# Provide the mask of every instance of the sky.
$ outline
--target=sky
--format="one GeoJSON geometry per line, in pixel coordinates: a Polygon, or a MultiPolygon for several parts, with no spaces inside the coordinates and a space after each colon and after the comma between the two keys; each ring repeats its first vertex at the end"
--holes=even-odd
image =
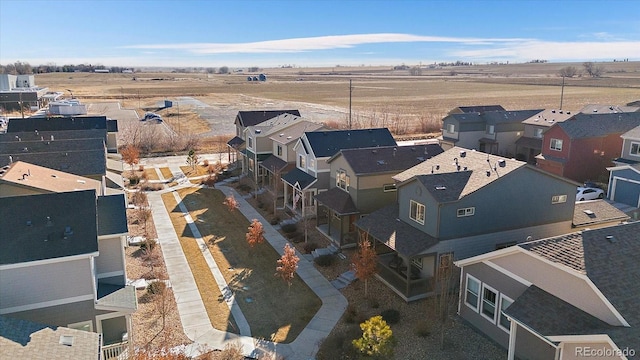
{"type": "Polygon", "coordinates": [[[268,67],[291,66],[299,67],[365,65],[413,65],[461,61],[483,64],[493,62],[523,62],[539,59],[555,62],[612,61],[616,59],[640,60],[640,0],[537,0],[482,1],[464,0],[406,0],[384,1],[352,0],[290,0],[280,1],[258,0],[185,0],[179,1],[145,0],[96,1],[88,0],[54,1],[0,0],[0,65],[21,61],[33,64],[83,64],[132,67],[154,66],[167,67],[268,67]]]}

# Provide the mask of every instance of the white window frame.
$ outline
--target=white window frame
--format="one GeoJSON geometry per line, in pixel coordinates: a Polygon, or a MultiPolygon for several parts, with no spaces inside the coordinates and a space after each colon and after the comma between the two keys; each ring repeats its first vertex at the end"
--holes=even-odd
{"type": "Polygon", "coordinates": [[[640,157],[640,143],[638,142],[631,142],[630,147],[629,153],[631,156],[640,157]],[[634,154],[633,150],[635,144],[636,148],[636,152],[634,154]]]}
{"type": "Polygon", "coordinates": [[[253,138],[249,136],[247,140],[247,144],[249,149],[253,149],[253,138]]]}
{"type": "Polygon", "coordinates": [[[486,133],[490,135],[494,135],[495,133],[495,126],[493,125],[487,125],[486,133]]]}
{"type": "Polygon", "coordinates": [[[508,333],[510,333],[510,328],[504,327],[501,322],[501,320],[503,317],[508,320],[505,315],[504,316],[502,312],[503,312],[505,308],[503,308],[503,303],[505,300],[511,303],[509,305],[513,304],[514,300],[505,295],[501,293],[500,292],[499,311],[497,325],[500,328],[508,333]]]}
{"type": "Polygon", "coordinates": [[[90,320],[84,321],[68,324],[67,327],[73,329],[83,331],[93,332],[93,321],[90,320]],[[83,330],[82,328],[86,326],[87,325],[89,325],[89,330],[83,330]]]}
{"type": "Polygon", "coordinates": [[[455,133],[455,124],[450,123],[446,125],[446,132],[449,133],[455,133]]]}
{"type": "Polygon", "coordinates": [[[304,170],[306,170],[306,157],[303,155],[299,154],[298,157],[298,167],[304,170]]]}
{"type": "Polygon", "coordinates": [[[281,145],[277,145],[277,156],[282,156],[283,150],[282,146],[281,145]]]}
{"type": "Polygon", "coordinates": [[[313,158],[311,159],[309,159],[309,168],[314,169],[315,169],[315,162],[313,158]]]}
{"type": "Polygon", "coordinates": [[[482,286],[482,290],[480,300],[480,315],[486,319],[494,324],[496,324],[497,315],[499,307],[500,292],[483,282],[482,286]],[[484,313],[485,303],[485,299],[484,295],[486,290],[488,290],[495,294],[495,303],[493,304],[494,310],[493,319],[484,313]]]}
{"type": "Polygon", "coordinates": [[[426,211],[425,205],[413,200],[410,200],[410,205],[409,218],[422,225],[426,224],[425,223],[426,211]],[[414,203],[416,206],[416,216],[414,219],[413,215],[413,211],[414,203]],[[422,209],[421,214],[422,212],[422,216],[421,218],[419,217],[420,213],[419,209],[422,209]]]}
{"type": "Polygon", "coordinates": [[[543,137],[543,133],[544,129],[540,128],[535,128],[534,131],[534,137],[537,138],[541,138],[543,137]]]}
{"type": "Polygon", "coordinates": [[[336,170],[336,187],[337,187],[345,191],[348,191],[350,184],[350,177],[348,176],[346,171],[342,169],[338,169],[340,170],[336,170]]]}
{"type": "Polygon", "coordinates": [[[394,182],[393,184],[384,184],[383,187],[383,192],[396,192],[397,190],[397,186],[394,182]]]}
{"type": "Polygon", "coordinates": [[[550,150],[558,151],[562,151],[563,145],[563,140],[561,139],[551,138],[550,141],[550,150]],[[555,146],[554,144],[555,142],[555,146]]]}
{"type": "Polygon", "coordinates": [[[473,216],[475,213],[475,207],[466,207],[468,208],[463,208],[457,209],[457,217],[462,217],[473,216]]]}
{"type": "Polygon", "coordinates": [[[257,170],[257,174],[258,176],[262,176],[266,174],[266,171],[263,166],[260,165],[262,164],[258,164],[257,170]]]}
{"type": "Polygon", "coordinates": [[[464,301],[465,305],[469,307],[471,309],[476,312],[479,312],[480,304],[479,306],[481,296],[482,288],[482,283],[480,280],[469,274],[466,274],[465,285],[465,290],[464,301]],[[469,282],[469,280],[475,281],[478,285],[478,294],[476,294],[476,302],[475,307],[468,302],[469,282]]]}
{"type": "Polygon", "coordinates": [[[248,165],[249,169],[253,172],[257,170],[254,168],[255,164],[255,160],[253,158],[249,158],[248,161],[248,165]]]}
{"type": "Polygon", "coordinates": [[[557,204],[566,203],[567,199],[567,195],[565,194],[560,194],[558,195],[553,195],[551,201],[552,204],[557,204]]]}

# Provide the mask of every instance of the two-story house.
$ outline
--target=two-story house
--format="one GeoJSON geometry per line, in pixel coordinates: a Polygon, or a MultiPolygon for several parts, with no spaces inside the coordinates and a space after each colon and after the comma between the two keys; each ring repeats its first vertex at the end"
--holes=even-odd
{"type": "Polygon", "coordinates": [[[435,156],[393,177],[397,187],[397,202],[373,212],[355,222],[356,227],[375,242],[379,254],[378,277],[407,302],[432,295],[432,280],[440,267],[450,266],[452,259],[462,259],[484,253],[520,242],[571,232],[574,212],[574,200],[577,183],[542,171],[523,162],[456,147],[435,156]]]}
{"type": "Polygon", "coordinates": [[[516,140],[523,135],[524,129],[523,121],[542,111],[543,110],[520,110],[516,111],[490,111],[479,113],[457,113],[446,116],[443,121],[441,146],[446,149],[456,146],[470,149],[474,149],[491,154],[498,154],[509,157],[514,157],[516,149],[516,140]]]}
{"type": "Polygon", "coordinates": [[[284,196],[284,185],[281,179],[287,172],[296,167],[296,153],[293,148],[296,143],[303,133],[309,131],[318,131],[327,130],[322,124],[314,123],[306,120],[302,120],[273,134],[269,138],[272,142],[272,154],[261,162],[263,180],[261,182],[276,199],[284,196]]]}
{"type": "Polygon", "coordinates": [[[243,170],[246,165],[245,150],[245,129],[250,126],[254,126],[285,113],[297,116],[301,116],[298,110],[257,110],[255,111],[239,111],[234,121],[236,132],[234,137],[227,144],[229,152],[229,163],[241,161],[243,170]]]}
{"type": "Polygon", "coordinates": [[[616,226],[583,231],[529,242],[455,262],[461,271],[458,314],[472,325],[508,350],[508,359],[581,359],[591,357],[601,359],[637,359],[640,342],[640,315],[637,298],[640,293],[640,263],[636,260],[640,249],[638,238],[640,223],[635,222],[616,226]]]}
{"type": "Polygon", "coordinates": [[[542,170],[580,182],[591,180],[605,182],[608,176],[607,168],[613,165],[612,160],[618,157],[623,143],[621,135],[630,130],[640,125],[640,113],[583,114],[576,114],[563,122],[557,123],[550,127],[544,134],[541,154],[536,157],[538,167],[542,170]]]}
{"type": "Polygon", "coordinates": [[[330,167],[327,160],[339,151],[345,149],[386,146],[396,146],[397,144],[390,132],[387,128],[323,131],[305,132],[293,147],[296,154],[296,167],[283,176],[282,180],[285,185],[284,189],[285,205],[295,212],[305,216],[315,213],[315,202],[314,197],[318,192],[329,190],[330,176],[330,167]]]}
{"type": "Polygon", "coordinates": [[[0,257],[0,314],[27,320],[101,333],[105,345],[124,346],[131,331],[131,315],[137,308],[135,289],[126,285],[126,274],[124,249],[127,232],[126,208],[124,194],[101,195],[103,188],[101,182],[19,162],[13,164],[0,175],[0,193],[2,204],[0,208],[0,245],[4,249],[0,257]]]}
{"type": "Polygon", "coordinates": [[[427,145],[391,146],[368,148],[346,149],[340,151],[327,160],[330,167],[330,177],[329,190],[315,195],[317,209],[316,225],[319,230],[340,247],[353,246],[358,240],[354,223],[358,218],[396,201],[396,185],[393,176],[426,160],[443,152],[442,148],[436,144],[425,144],[427,145]]]}
{"type": "Polygon", "coordinates": [[[609,172],[609,179],[607,193],[609,199],[617,202],[626,204],[635,207],[640,207],[640,125],[621,135],[622,140],[622,144],[620,157],[613,160],[614,166],[606,168],[609,172]]]}
{"type": "Polygon", "coordinates": [[[524,127],[523,135],[515,141],[515,147],[516,159],[527,162],[531,164],[535,164],[537,155],[541,153],[543,134],[547,129],[556,123],[564,121],[572,116],[571,111],[548,109],[540,112],[523,121],[524,127]]]}

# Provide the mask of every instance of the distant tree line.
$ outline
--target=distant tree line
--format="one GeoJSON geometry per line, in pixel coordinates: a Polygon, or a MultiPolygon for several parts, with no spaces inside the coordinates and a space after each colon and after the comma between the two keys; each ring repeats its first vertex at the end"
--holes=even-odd
{"type": "Polygon", "coordinates": [[[103,65],[81,64],[75,65],[71,64],[67,64],[60,66],[50,63],[44,65],[32,66],[26,62],[17,61],[6,65],[0,65],[0,73],[16,75],[31,74],[61,72],[93,72],[96,70],[108,70],[112,73],[121,73],[126,70],[131,70],[135,72],[132,68],[115,66],[111,67],[107,67],[103,65]]]}

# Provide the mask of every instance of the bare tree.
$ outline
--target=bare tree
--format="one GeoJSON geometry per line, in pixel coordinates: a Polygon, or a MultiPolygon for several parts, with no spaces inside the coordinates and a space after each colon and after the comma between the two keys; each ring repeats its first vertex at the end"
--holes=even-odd
{"type": "Polygon", "coordinates": [[[264,229],[262,223],[257,220],[258,219],[253,219],[252,222],[248,228],[248,231],[246,235],[246,239],[252,249],[256,244],[264,243],[264,237],[264,229]]]}
{"type": "Polygon", "coordinates": [[[584,62],[583,65],[585,71],[589,76],[594,77],[600,77],[605,71],[605,70],[604,66],[595,64],[592,62],[584,62]]]}
{"type": "Polygon", "coordinates": [[[134,170],[134,166],[139,163],[140,155],[140,151],[138,147],[134,145],[131,144],[127,145],[120,151],[123,161],[129,165],[130,165],[132,174],[133,175],[134,170]]]}
{"type": "Polygon", "coordinates": [[[368,280],[374,276],[376,272],[377,260],[377,255],[373,247],[371,242],[368,238],[368,233],[362,231],[358,245],[358,251],[353,254],[352,259],[352,267],[355,272],[356,277],[359,279],[364,280],[365,284],[365,299],[367,296],[367,290],[368,280]]]}
{"type": "Polygon", "coordinates": [[[568,67],[564,67],[559,70],[559,75],[562,77],[566,77],[571,78],[577,75],[577,68],[574,66],[566,66],[568,67]]]}
{"type": "Polygon", "coordinates": [[[414,66],[409,70],[410,74],[410,75],[414,76],[418,76],[422,75],[422,68],[418,66],[414,66]]]}
{"type": "Polygon", "coordinates": [[[288,292],[290,291],[290,287],[296,271],[298,267],[299,257],[295,253],[295,248],[292,247],[287,243],[284,248],[284,252],[280,259],[277,261],[278,265],[276,268],[276,272],[275,276],[281,277],[288,285],[288,292]]]}
{"type": "Polygon", "coordinates": [[[450,316],[451,308],[455,306],[457,297],[455,291],[455,276],[457,273],[454,267],[452,254],[444,254],[440,256],[440,262],[435,279],[435,286],[437,295],[434,301],[435,311],[437,320],[440,324],[440,345],[441,349],[444,349],[445,332],[450,325],[451,320],[450,316]]]}

